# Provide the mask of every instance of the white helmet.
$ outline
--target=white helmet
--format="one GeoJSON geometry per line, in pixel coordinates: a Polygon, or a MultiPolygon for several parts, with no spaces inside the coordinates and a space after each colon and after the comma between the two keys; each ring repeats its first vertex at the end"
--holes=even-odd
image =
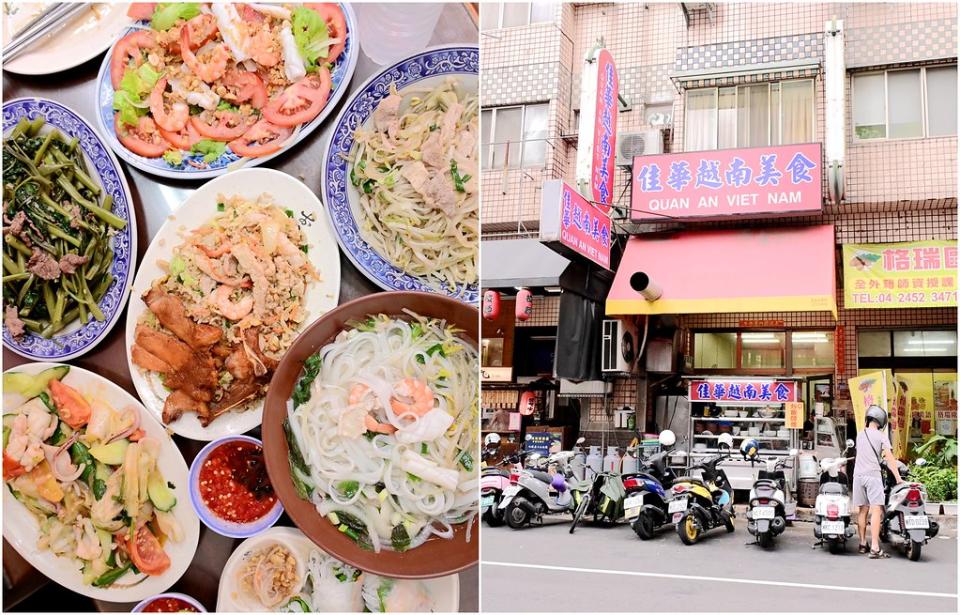
{"type": "Polygon", "coordinates": [[[484,445],[490,447],[499,445],[501,438],[499,434],[495,433],[489,433],[484,439],[484,445]]]}
{"type": "Polygon", "coordinates": [[[718,441],[718,445],[723,445],[732,449],[733,439],[730,433],[724,433],[719,436],[718,441]]]}
{"type": "Polygon", "coordinates": [[[667,429],[663,431],[659,434],[658,440],[661,446],[668,447],[674,445],[676,441],[676,436],[672,430],[667,429]]]}

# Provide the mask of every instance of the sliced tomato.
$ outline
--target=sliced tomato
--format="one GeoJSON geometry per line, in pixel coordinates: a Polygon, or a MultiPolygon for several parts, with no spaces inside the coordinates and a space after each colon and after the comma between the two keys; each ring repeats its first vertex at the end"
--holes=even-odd
{"type": "Polygon", "coordinates": [[[306,7],[311,9],[318,13],[327,24],[329,37],[340,41],[331,46],[327,55],[325,58],[321,58],[318,62],[329,63],[333,64],[345,49],[347,33],[346,19],[339,5],[335,3],[304,3],[306,7]]]}
{"type": "Polygon", "coordinates": [[[264,118],[277,125],[291,127],[308,122],[315,118],[323,108],[328,100],[331,88],[331,76],[329,71],[325,66],[321,66],[315,74],[304,78],[288,87],[280,94],[270,101],[262,111],[264,118]]]}
{"type": "Polygon", "coordinates": [[[239,13],[241,18],[245,21],[257,23],[261,22],[265,19],[264,15],[249,5],[249,4],[239,4],[239,13]]]}
{"type": "Polygon", "coordinates": [[[237,91],[233,98],[235,102],[240,103],[249,101],[250,105],[256,109],[260,109],[267,104],[268,98],[268,93],[263,81],[255,72],[236,70],[231,70],[224,78],[224,84],[229,87],[236,88],[237,91]]]}
{"type": "Polygon", "coordinates": [[[208,123],[197,116],[191,117],[191,126],[204,137],[219,141],[231,141],[240,137],[250,129],[252,122],[240,113],[226,110],[215,111],[213,123],[208,123]]]}
{"type": "Polygon", "coordinates": [[[141,117],[137,127],[123,125],[119,119],[119,114],[115,114],[115,130],[118,138],[125,147],[134,153],[143,157],[154,158],[161,156],[172,147],[160,133],[152,119],[148,117],[141,117]]]}
{"type": "Polygon", "coordinates": [[[80,428],[89,421],[92,411],[91,406],[79,391],[55,379],[50,381],[49,386],[50,392],[61,419],[74,429],[80,428]]]}
{"type": "Polygon", "coordinates": [[[146,525],[141,525],[132,540],[127,541],[127,546],[131,560],[138,570],[148,575],[155,576],[163,574],[169,567],[171,562],[169,557],[163,549],[159,541],[146,525]]]}
{"type": "Polygon", "coordinates": [[[2,457],[3,463],[3,468],[2,472],[3,480],[9,480],[26,473],[26,469],[16,460],[8,455],[6,451],[3,451],[2,457]]]}
{"type": "Polygon", "coordinates": [[[134,20],[138,20],[151,19],[155,11],[156,3],[140,2],[133,2],[130,6],[127,13],[127,16],[134,20]]]}
{"type": "Polygon", "coordinates": [[[158,127],[161,136],[175,148],[181,150],[188,151],[198,142],[204,137],[197,131],[192,122],[188,122],[184,129],[176,132],[167,131],[162,128],[158,127]]]}
{"type": "Polygon", "coordinates": [[[238,156],[254,158],[269,155],[279,150],[282,144],[293,132],[292,128],[274,125],[266,119],[261,119],[240,137],[230,142],[229,147],[238,156]]]}
{"type": "Polygon", "coordinates": [[[121,81],[131,59],[139,66],[142,61],[142,52],[146,49],[156,48],[156,40],[153,32],[149,30],[139,30],[121,38],[114,46],[111,57],[111,82],[114,89],[118,89],[121,81]]]}

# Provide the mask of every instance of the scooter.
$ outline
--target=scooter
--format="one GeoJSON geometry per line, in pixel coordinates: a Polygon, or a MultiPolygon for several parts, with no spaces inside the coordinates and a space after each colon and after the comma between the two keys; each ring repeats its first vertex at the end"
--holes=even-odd
{"type": "Polygon", "coordinates": [[[609,526],[615,524],[622,514],[622,505],[625,493],[623,479],[619,473],[603,471],[594,475],[592,480],[588,478],[571,485],[575,499],[573,513],[573,519],[569,532],[573,534],[576,528],[586,515],[592,515],[594,523],[598,523],[609,526]]]}
{"type": "Polygon", "coordinates": [[[571,451],[564,451],[553,455],[546,461],[537,452],[527,456],[527,466],[510,474],[510,487],[504,490],[497,510],[502,511],[507,524],[513,529],[520,529],[532,523],[542,523],[544,515],[570,512],[572,507],[571,485],[567,482],[573,475],[568,466],[569,459],[575,454],[571,451]]]}
{"type": "MultiPolygon", "coordinates": [[[[624,517],[631,522],[631,527],[641,540],[651,540],[658,528],[672,523],[671,516],[667,510],[671,496],[663,487],[672,483],[676,477],[668,465],[669,450],[662,450],[648,458],[640,460],[641,472],[633,476],[624,479],[624,486],[627,491],[627,496],[624,501],[624,517]]],[[[675,437],[672,431],[666,429],[659,437],[661,448],[666,449],[674,444],[675,437]]]]}
{"type": "Polygon", "coordinates": [[[823,459],[820,463],[820,485],[815,504],[815,518],[814,533],[818,541],[813,547],[827,545],[831,554],[838,554],[846,551],[846,541],[856,533],[851,522],[851,503],[845,470],[848,459],[845,454],[855,446],[853,440],[847,440],[845,448],[839,457],[823,459]]]}
{"type": "MultiPolygon", "coordinates": [[[[481,518],[491,527],[501,527],[505,522],[502,511],[498,508],[503,493],[510,485],[510,473],[501,467],[485,465],[494,461],[499,454],[500,444],[500,437],[496,434],[489,434],[485,440],[485,445],[482,455],[482,462],[484,466],[481,473],[481,518]]],[[[522,468],[521,457],[524,451],[501,460],[501,463],[511,464],[516,468],[522,468]]]]}
{"type": "Polygon", "coordinates": [[[704,533],[722,525],[728,533],[734,531],[732,504],[733,498],[732,487],[723,469],[717,467],[719,462],[729,457],[733,438],[728,434],[721,434],[717,444],[722,453],[706,458],[689,469],[700,469],[702,478],[683,477],[677,478],[671,490],[673,500],[668,503],[668,513],[672,515],[672,521],[681,540],[686,545],[692,545],[699,541],[704,533]]]}
{"type": "MultiPolygon", "coordinates": [[[[926,489],[922,483],[909,481],[909,468],[900,461],[897,468],[903,481],[897,485],[888,469],[884,466],[886,503],[880,536],[883,541],[890,542],[896,546],[905,548],[906,554],[911,561],[919,561],[922,547],[929,539],[938,535],[939,525],[927,517],[925,510],[926,489]]],[[[926,464],[922,457],[914,462],[918,467],[926,464]]]]}
{"type": "MultiPolygon", "coordinates": [[[[754,544],[758,544],[763,548],[773,547],[774,538],[785,530],[788,514],[795,514],[796,505],[792,501],[784,470],[788,462],[796,458],[798,451],[793,448],[788,456],[780,459],[770,458],[765,460],[766,468],[759,471],[757,479],[753,484],[750,491],[748,508],[746,514],[748,532],[757,538],[754,544]]],[[[753,462],[760,459],[758,454],[749,459],[753,462]]]]}

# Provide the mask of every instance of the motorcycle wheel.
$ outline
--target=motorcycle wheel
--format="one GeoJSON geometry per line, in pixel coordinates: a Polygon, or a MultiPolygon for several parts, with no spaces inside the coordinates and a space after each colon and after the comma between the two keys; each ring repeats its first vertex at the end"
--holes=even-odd
{"type": "Polygon", "coordinates": [[[583,496],[575,511],[569,533],[573,534],[576,528],[586,511],[592,498],[592,494],[586,493],[583,496]]]}
{"type": "Polygon", "coordinates": [[[521,529],[530,521],[530,514],[527,509],[517,504],[517,498],[508,505],[505,511],[504,516],[508,525],[513,529],[521,529]]]}
{"type": "Polygon", "coordinates": [[[764,532],[757,535],[758,542],[761,548],[767,549],[773,547],[773,536],[768,532],[764,532]]]}
{"type": "Polygon", "coordinates": [[[828,540],[829,552],[835,555],[845,553],[846,549],[845,542],[841,541],[837,539],[828,540]]]}
{"type": "Polygon", "coordinates": [[[483,515],[483,520],[491,527],[499,527],[505,524],[504,513],[492,507],[483,515]]]}
{"type": "Polygon", "coordinates": [[[727,533],[731,533],[735,531],[735,527],[731,515],[726,511],[721,511],[720,516],[727,533]]]}
{"type": "Polygon", "coordinates": [[[693,545],[699,540],[702,531],[698,522],[692,513],[687,512],[676,525],[676,530],[683,544],[688,545],[693,545]]]}
{"type": "Polygon", "coordinates": [[[655,527],[652,517],[648,513],[641,512],[632,524],[632,528],[641,540],[649,540],[654,537],[655,527]]]}
{"type": "Polygon", "coordinates": [[[917,561],[920,559],[923,543],[918,541],[911,540],[907,545],[907,555],[910,561],[917,561]]]}

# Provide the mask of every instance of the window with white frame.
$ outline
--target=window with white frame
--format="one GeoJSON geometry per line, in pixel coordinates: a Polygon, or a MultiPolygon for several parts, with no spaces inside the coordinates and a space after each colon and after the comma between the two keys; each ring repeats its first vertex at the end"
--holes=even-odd
{"type": "Polygon", "coordinates": [[[957,135],[957,65],[947,65],[855,74],[852,80],[853,89],[852,96],[854,133],[856,140],[912,138],[957,135]]]}
{"type": "Polygon", "coordinates": [[[480,3],[481,30],[489,30],[513,27],[552,21],[553,17],[554,4],[549,2],[534,2],[530,3],[512,2],[480,3]]]}
{"type": "Polygon", "coordinates": [[[814,80],[804,79],[758,84],[688,90],[686,96],[685,151],[690,151],[812,142],[814,138],[814,80]]]}
{"type": "Polygon", "coordinates": [[[481,135],[483,167],[489,169],[543,167],[547,150],[547,129],[548,103],[515,106],[484,109],[481,115],[481,135]]]}

